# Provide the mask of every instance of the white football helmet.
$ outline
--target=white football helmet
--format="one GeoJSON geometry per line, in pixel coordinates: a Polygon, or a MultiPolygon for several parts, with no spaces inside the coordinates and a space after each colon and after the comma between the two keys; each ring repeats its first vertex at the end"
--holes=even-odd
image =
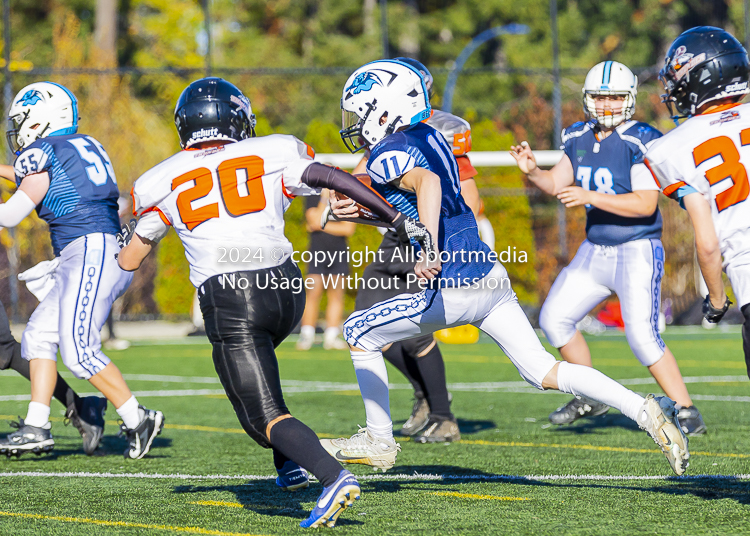
{"type": "Polygon", "coordinates": [[[583,108],[587,117],[596,121],[603,127],[612,128],[629,119],[633,116],[635,108],[638,80],[629,68],[620,63],[612,61],[605,61],[593,67],[587,74],[582,91],[583,95],[583,108]],[[604,95],[621,96],[625,97],[621,113],[616,115],[609,114],[597,115],[594,97],[604,95]]]}
{"type": "Polygon", "coordinates": [[[366,146],[375,145],[387,136],[403,128],[414,125],[429,117],[431,110],[427,91],[423,78],[418,71],[411,66],[397,60],[377,60],[360,67],[347,80],[341,100],[342,116],[342,129],[339,133],[350,152],[356,152],[366,146]]]}
{"type": "Polygon", "coordinates": [[[79,118],[77,100],[71,91],[63,86],[52,82],[37,82],[26,86],[16,95],[10,108],[8,116],[10,127],[6,134],[7,139],[11,149],[14,153],[18,154],[36,140],[47,136],[73,134],[77,131],[79,118]]]}

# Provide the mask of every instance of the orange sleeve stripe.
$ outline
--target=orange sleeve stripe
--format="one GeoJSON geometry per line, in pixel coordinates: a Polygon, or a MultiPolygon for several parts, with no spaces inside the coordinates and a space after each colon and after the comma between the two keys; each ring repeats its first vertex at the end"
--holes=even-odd
{"type": "Polygon", "coordinates": [[[669,196],[680,188],[687,185],[684,181],[678,181],[680,182],[670,185],[663,189],[663,193],[667,196],[669,196]]]}
{"type": "Polygon", "coordinates": [[[172,224],[163,212],[157,207],[151,207],[143,212],[142,216],[143,215],[150,212],[157,212],[159,215],[161,220],[168,226],[172,226],[172,224]]]}
{"type": "Polygon", "coordinates": [[[306,144],[307,155],[312,159],[314,159],[315,155],[315,151],[314,150],[310,145],[306,144]]]}
{"type": "Polygon", "coordinates": [[[471,163],[469,157],[465,155],[456,157],[456,159],[459,169],[459,175],[460,181],[464,181],[472,178],[478,174],[478,172],[471,163]]]}
{"type": "Polygon", "coordinates": [[[133,216],[137,216],[135,208],[134,188],[134,184],[132,188],[131,186],[131,204],[133,215],[133,216]]]}
{"type": "Polygon", "coordinates": [[[282,191],[285,196],[291,200],[295,199],[297,197],[289,193],[284,184],[283,176],[282,175],[281,183],[282,187],[282,191]]]}
{"type": "Polygon", "coordinates": [[[644,163],[650,172],[657,186],[661,189],[661,185],[656,176],[647,158],[644,158],[644,163]]]}

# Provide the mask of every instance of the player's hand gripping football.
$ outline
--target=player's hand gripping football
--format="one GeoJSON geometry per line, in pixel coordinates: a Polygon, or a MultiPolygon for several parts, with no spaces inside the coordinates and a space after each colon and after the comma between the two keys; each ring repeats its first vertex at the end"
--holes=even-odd
{"type": "Polygon", "coordinates": [[[339,198],[338,193],[334,191],[331,191],[329,202],[330,207],[334,215],[339,219],[348,218],[355,218],[359,216],[358,206],[354,200],[350,198],[339,198]]]}
{"type": "Polygon", "coordinates": [[[537,169],[537,164],[535,158],[531,149],[527,141],[522,141],[520,145],[516,146],[511,146],[510,153],[516,161],[520,170],[525,174],[528,174],[537,169]]]}
{"type": "Polygon", "coordinates": [[[130,242],[134,233],[137,223],[136,219],[131,219],[129,223],[122,226],[121,232],[116,235],[116,237],[118,244],[121,249],[128,245],[130,242]]]}
{"type": "Polygon", "coordinates": [[[726,297],[724,304],[721,308],[714,307],[712,303],[709,295],[707,295],[704,300],[702,306],[702,312],[705,319],[710,323],[719,323],[732,303],[730,299],[726,297]]]}
{"type": "Polygon", "coordinates": [[[412,238],[420,245],[422,250],[418,261],[415,266],[415,273],[421,279],[431,279],[437,276],[441,269],[441,264],[438,252],[433,241],[432,236],[425,226],[420,222],[399,213],[392,225],[403,243],[411,243],[412,238]]]}

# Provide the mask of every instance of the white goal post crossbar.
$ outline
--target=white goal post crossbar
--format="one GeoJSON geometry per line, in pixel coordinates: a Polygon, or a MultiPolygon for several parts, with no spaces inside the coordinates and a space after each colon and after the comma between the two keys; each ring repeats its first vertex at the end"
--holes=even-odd
{"type": "MultiPolygon", "coordinates": [[[[471,151],[469,156],[474,167],[516,167],[516,160],[506,151],[471,151]]],[[[345,169],[353,169],[362,158],[362,153],[351,154],[349,153],[321,153],[315,155],[315,161],[336,166],[345,169]]],[[[534,155],[539,166],[546,167],[551,167],[558,163],[562,157],[564,151],[556,150],[544,150],[540,151],[534,151],[534,155]]]]}

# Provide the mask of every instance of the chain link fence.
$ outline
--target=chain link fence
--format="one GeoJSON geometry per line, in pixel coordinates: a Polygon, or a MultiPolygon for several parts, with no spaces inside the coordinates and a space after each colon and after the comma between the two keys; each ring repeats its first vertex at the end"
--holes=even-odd
{"type": "MultiPolygon", "coordinates": [[[[48,79],[68,86],[80,99],[81,131],[98,139],[110,154],[123,196],[128,196],[134,180],[143,172],[180,149],[172,121],[173,107],[182,88],[206,73],[201,70],[131,70],[39,69],[11,72],[12,95],[31,82],[48,79]]],[[[527,262],[508,262],[509,272],[522,303],[532,314],[541,304],[558,271],[571,259],[585,235],[585,214],[583,208],[566,211],[567,258],[560,256],[558,202],[529,185],[515,168],[480,168],[477,180],[489,218],[496,232],[498,252],[511,248],[527,251],[527,262]]],[[[453,99],[453,112],[471,121],[474,151],[506,151],[512,143],[528,140],[533,149],[553,149],[552,70],[516,70],[477,69],[461,72],[453,99]]],[[[258,119],[258,135],[282,132],[302,138],[320,153],[345,151],[339,137],[341,88],[353,69],[337,68],[329,69],[283,69],[229,70],[215,69],[212,73],[232,81],[249,96],[258,119]]],[[[141,268],[123,299],[124,318],[188,317],[194,291],[187,278],[187,261],[173,232],[141,268]]],[[[45,224],[32,215],[12,233],[5,229],[0,234],[0,299],[24,321],[36,307],[36,299],[20,284],[17,300],[11,298],[12,268],[21,271],[53,256],[45,224]]],[[[663,298],[670,300],[673,318],[689,308],[697,298],[694,286],[692,233],[684,211],[665,198],[660,203],[665,223],[663,239],[667,255],[666,273],[663,283],[663,298]]],[[[672,127],[659,100],[660,88],[651,69],[634,69],[641,77],[636,118],[649,122],[664,131],[672,127]]],[[[586,69],[562,71],[563,125],[583,119],[580,95],[586,69]]],[[[307,244],[302,201],[295,201],[287,215],[287,233],[297,249],[304,250],[307,244]]],[[[352,249],[377,246],[380,237],[374,230],[359,227],[351,241],[352,249]]],[[[436,94],[432,100],[438,109],[449,70],[440,68],[434,70],[436,94]]],[[[5,184],[1,193],[6,200],[13,188],[5,184]]]]}

